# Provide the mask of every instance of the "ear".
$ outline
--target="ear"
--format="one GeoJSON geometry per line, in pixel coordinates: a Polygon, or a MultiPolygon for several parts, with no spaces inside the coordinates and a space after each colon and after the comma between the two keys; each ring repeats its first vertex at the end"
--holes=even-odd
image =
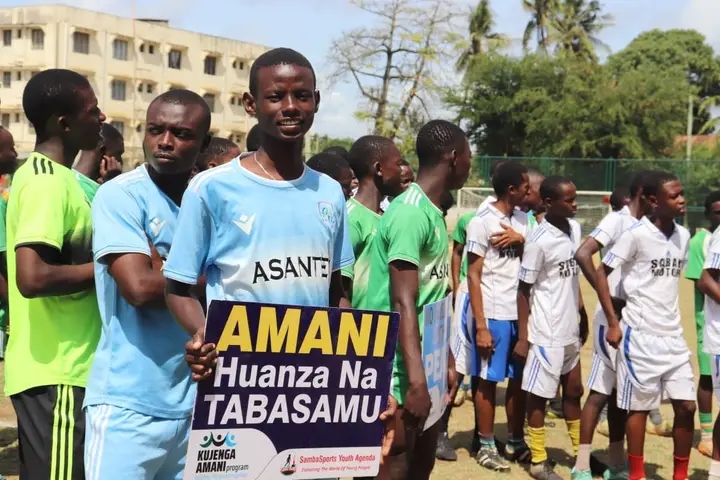
{"type": "Polygon", "coordinates": [[[372,165],[374,172],[376,176],[382,176],[382,169],[381,162],[377,161],[375,161],[372,165]]]}
{"type": "MultiPolygon", "coordinates": [[[[70,130],[70,119],[66,116],[53,116],[48,120],[48,124],[56,123],[60,128],[61,131],[66,132],[70,130]]],[[[53,131],[52,124],[50,129],[47,131],[53,131]]]]}
{"type": "Polygon", "coordinates": [[[314,113],[317,113],[319,109],[320,101],[321,99],[319,90],[315,90],[314,93],[315,102],[315,106],[314,113]]]}
{"type": "Polygon", "coordinates": [[[244,108],[247,114],[255,118],[257,112],[256,101],[254,97],[248,91],[243,94],[242,100],[244,108]]]}

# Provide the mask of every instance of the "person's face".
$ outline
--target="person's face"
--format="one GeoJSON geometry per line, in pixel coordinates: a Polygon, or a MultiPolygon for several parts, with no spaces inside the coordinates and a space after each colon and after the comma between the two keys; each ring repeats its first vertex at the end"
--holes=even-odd
{"type": "Polygon", "coordinates": [[[522,206],[526,203],[526,199],[529,191],[529,180],[527,174],[522,174],[522,180],[519,185],[515,186],[510,186],[508,190],[510,204],[514,207],[517,206],[522,206]]]}
{"type": "Polygon", "coordinates": [[[464,147],[459,151],[454,151],[454,159],[452,167],[453,172],[451,190],[459,189],[463,187],[469,176],[470,170],[470,157],[471,153],[468,141],[464,138],[464,147]]]}
{"type": "Polygon", "coordinates": [[[660,188],[657,196],[647,196],[654,215],[660,218],[666,219],[671,218],[673,219],[685,215],[686,211],[686,202],[684,194],[684,188],[679,180],[673,180],[663,184],[660,188]]]}
{"type": "Polygon", "coordinates": [[[157,101],[149,107],[146,121],[147,125],[143,145],[145,159],[155,171],[162,174],[177,174],[191,171],[199,154],[208,145],[210,137],[205,130],[204,122],[206,121],[204,109],[199,105],[179,105],[157,101]]]}
{"type": "Polygon", "coordinates": [[[545,178],[537,175],[533,175],[529,177],[529,184],[528,193],[525,199],[525,207],[531,210],[536,211],[542,206],[543,202],[540,193],[540,186],[545,178]]]}
{"type": "Polygon", "coordinates": [[[351,168],[346,168],[341,170],[337,179],[341,186],[346,200],[350,199],[352,195],[353,188],[352,183],[354,176],[353,172],[351,168]]]}
{"type": "Polygon", "coordinates": [[[2,129],[0,132],[0,174],[11,174],[17,169],[18,163],[18,156],[15,148],[14,139],[11,133],[7,129],[2,129]]]}
{"type": "Polygon", "coordinates": [[[710,220],[711,226],[711,231],[713,231],[720,226],[720,201],[716,201],[711,204],[709,210],[706,214],[708,219],[710,220]]]}
{"type": "Polygon", "coordinates": [[[125,152],[124,146],[124,142],[120,139],[113,139],[111,140],[105,140],[101,149],[101,153],[104,155],[115,158],[119,163],[123,164],[123,156],[125,152]]]}
{"type": "Polygon", "coordinates": [[[359,181],[356,176],[353,170],[353,175],[351,185],[352,190],[354,191],[359,185],[359,181]]]}
{"type": "Polygon", "coordinates": [[[545,203],[547,208],[547,214],[550,215],[563,218],[571,218],[575,216],[577,209],[577,199],[576,188],[573,182],[559,185],[559,192],[558,199],[554,200],[549,198],[545,199],[545,203]]]}
{"type": "Polygon", "coordinates": [[[320,94],[316,89],[312,71],[308,68],[290,64],[261,68],[257,73],[257,91],[245,93],[243,99],[245,109],[248,114],[257,118],[259,127],[264,135],[268,135],[282,141],[294,143],[302,141],[305,134],[311,127],[320,102],[320,94]]]}
{"type": "Polygon", "coordinates": [[[393,197],[398,195],[404,191],[402,183],[402,167],[403,161],[401,152],[393,145],[388,147],[381,159],[375,163],[376,176],[380,179],[381,187],[381,192],[383,195],[393,197]]]}
{"type": "Polygon", "coordinates": [[[77,114],[58,117],[58,122],[62,130],[72,146],[81,150],[95,150],[101,139],[100,133],[101,129],[101,125],[106,119],[105,115],[100,110],[97,99],[91,87],[78,90],[78,99],[79,105],[77,114]]]}
{"type": "Polygon", "coordinates": [[[411,166],[404,163],[401,167],[401,191],[403,192],[415,181],[414,172],[411,166]]]}

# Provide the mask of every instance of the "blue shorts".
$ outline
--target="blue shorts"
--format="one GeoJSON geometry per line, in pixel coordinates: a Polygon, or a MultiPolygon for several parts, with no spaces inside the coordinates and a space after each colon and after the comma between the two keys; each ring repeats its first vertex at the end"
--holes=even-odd
{"type": "Polygon", "coordinates": [[[87,480],[182,480],[186,457],[191,423],[191,417],[180,419],[165,419],[148,416],[131,410],[109,405],[108,404],[86,406],[85,471],[87,480]]]}

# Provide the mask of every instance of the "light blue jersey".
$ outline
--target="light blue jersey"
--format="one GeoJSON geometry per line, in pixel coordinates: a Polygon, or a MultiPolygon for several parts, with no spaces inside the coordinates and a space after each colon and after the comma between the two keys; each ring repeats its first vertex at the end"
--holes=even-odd
{"type": "Polygon", "coordinates": [[[114,278],[109,274],[105,259],[109,254],[138,253],[150,256],[149,240],[153,243],[162,258],[166,258],[176,229],[179,207],[160,190],[150,178],[146,166],[142,166],[103,185],[98,191],[91,206],[94,231],[93,248],[95,259],[95,279],[99,306],[102,318],[102,333],[87,385],[85,405],[110,405],[127,409],[149,416],[167,419],[179,419],[189,417],[192,413],[195,394],[195,387],[184,359],[184,344],[190,337],[175,321],[167,309],[137,308],[129,304],[122,295],[114,278]]]}
{"type": "Polygon", "coordinates": [[[346,214],[345,199],[340,185],[334,180],[309,168],[297,179],[292,181],[271,181],[255,175],[240,165],[239,158],[226,164],[201,173],[192,180],[184,195],[175,238],[163,272],[167,278],[187,284],[195,284],[201,275],[206,274],[208,303],[215,299],[309,306],[328,306],[331,274],[354,262],[346,214]]]}

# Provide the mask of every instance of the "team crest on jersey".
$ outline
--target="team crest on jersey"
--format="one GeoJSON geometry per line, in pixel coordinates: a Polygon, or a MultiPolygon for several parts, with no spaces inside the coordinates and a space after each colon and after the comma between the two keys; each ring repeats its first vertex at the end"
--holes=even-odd
{"type": "Polygon", "coordinates": [[[318,202],[318,209],[320,216],[321,220],[330,228],[335,228],[336,222],[335,213],[332,204],[328,202],[320,201],[322,202],[318,202]]]}

